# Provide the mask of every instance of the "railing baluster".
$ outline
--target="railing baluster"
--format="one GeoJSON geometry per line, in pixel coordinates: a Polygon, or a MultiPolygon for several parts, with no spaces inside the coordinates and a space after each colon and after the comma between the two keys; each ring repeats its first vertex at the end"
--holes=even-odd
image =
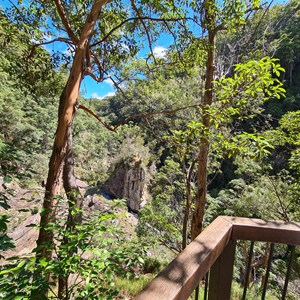
{"type": "Polygon", "coordinates": [[[266,291],[268,282],[269,275],[271,267],[272,260],[273,256],[274,248],[274,243],[272,243],[271,242],[270,247],[268,262],[265,277],[265,279],[263,283],[263,285],[262,298],[260,299],[264,300],[266,295],[266,291]]]}
{"type": "MultiPolygon", "coordinates": [[[[207,273],[210,269],[209,282],[206,278],[206,286],[208,283],[208,295],[205,291],[204,300],[226,300],[230,299],[230,291],[231,287],[234,257],[235,240],[245,240],[284,244],[300,246],[300,222],[288,223],[281,221],[266,221],[258,219],[251,219],[235,217],[219,217],[211,224],[151,282],[133,299],[138,300],[170,300],[187,299],[193,292],[200,281],[207,273]]],[[[263,284],[262,299],[266,296],[267,281],[269,276],[273,254],[274,244],[271,244],[265,279],[263,284]]],[[[283,288],[283,300],[287,292],[287,288],[292,266],[291,266],[293,253],[288,263],[285,284],[283,288]]],[[[251,259],[249,258],[247,272],[248,279],[251,273],[251,259]]],[[[244,300],[247,290],[243,297],[244,300]]],[[[296,250],[291,248],[292,252],[296,250]]]]}
{"type": "Polygon", "coordinates": [[[245,280],[243,293],[242,300],[244,300],[246,299],[246,295],[249,281],[251,269],[251,265],[252,261],[254,246],[254,241],[251,241],[248,257],[248,261],[246,271],[246,275],[245,280]]]}
{"type": "Polygon", "coordinates": [[[208,291],[209,277],[209,273],[208,271],[205,277],[205,281],[204,294],[204,299],[202,300],[207,300],[208,291]]]}
{"type": "Polygon", "coordinates": [[[195,300],[199,300],[199,296],[200,284],[198,284],[195,290],[195,300]]]}
{"type": "Polygon", "coordinates": [[[293,257],[294,255],[295,250],[295,246],[288,246],[291,247],[291,251],[288,263],[286,276],[282,295],[282,300],[285,300],[288,286],[291,270],[293,257]]]}

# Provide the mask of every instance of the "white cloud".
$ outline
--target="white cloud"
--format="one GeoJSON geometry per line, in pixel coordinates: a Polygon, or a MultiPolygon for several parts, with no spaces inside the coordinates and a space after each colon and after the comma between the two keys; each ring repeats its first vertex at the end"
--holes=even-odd
{"type": "Polygon", "coordinates": [[[165,47],[161,46],[155,46],[153,50],[153,55],[157,58],[165,58],[167,53],[167,49],[165,47]]]}
{"type": "Polygon", "coordinates": [[[114,84],[112,80],[111,79],[107,79],[103,81],[105,82],[104,83],[108,84],[110,86],[114,86],[114,84]]]}
{"type": "Polygon", "coordinates": [[[103,98],[107,97],[111,97],[115,95],[115,92],[109,92],[103,96],[103,98]]]}
{"type": "Polygon", "coordinates": [[[100,99],[102,99],[102,97],[100,97],[97,93],[93,93],[91,96],[91,98],[100,99]]]}
{"type": "Polygon", "coordinates": [[[99,99],[103,99],[107,97],[110,97],[115,95],[115,92],[109,92],[107,93],[103,96],[99,96],[97,93],[93,93],[91,96],[91,98],[99,99]]]}

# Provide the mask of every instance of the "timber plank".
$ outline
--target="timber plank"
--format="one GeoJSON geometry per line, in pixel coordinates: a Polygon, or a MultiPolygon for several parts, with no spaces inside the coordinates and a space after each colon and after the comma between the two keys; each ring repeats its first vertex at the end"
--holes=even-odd
{"type": "Polygon", "coordinates": [[[187,299],[192,292],[222,252],[228,243],[230,239],[232,227],[232,223],[222,217],[218,217],[215,221],[208,226],[193,242],[188,245],[186,249],[177,256],[157,277],[146,286],[144,290],[137,295],[133,300],[176,300],[187,299]]]}
{"type": "Polygon", "coordinates": [[[232,233],[232,239],[239,240],[246,240],[267,242],[287,244],[289,245],[300,246],[300,222],[292,222],[288,223],[283,221],[266,221],[259,219],[246,218],[234,217],[225,217],[223,218],[231,222],[233,226],[232,233]]]}

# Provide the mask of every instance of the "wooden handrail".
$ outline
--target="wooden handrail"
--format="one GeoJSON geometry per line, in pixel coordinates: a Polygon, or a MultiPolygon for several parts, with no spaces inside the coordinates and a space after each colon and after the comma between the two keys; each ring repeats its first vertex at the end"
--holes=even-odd
{"type": "MultiPolygon", "coordinates": [[[[153,280],[133,299],[136,300],[180,300],[187,299],[192,292],[208,271],[214,265],[218,278],[226,273],[227,278],[222,280],[218,280],[218,284],[230,291],[231,277],[232,272],[235,243],[236,240],[249,240],[279,243],[300,246],[300,223],[287,223],[279,221],[264,221],[259,219],[255,219],[221,216],[217,218],[182,252],[153,280]]],[[[224,295],[220,295],[216,292],[210,299],[230,299],[224,295]]],[[[219,290],[215,283],[214,290],[219,290]]]]}
{"type": "Polygon", "coordinates": [[[282,221],[266,221],[259,219],[246,218],[236,217],[221,217],[225,219],[233,225],[232,235],[231,238],[235,240],[247,240],[267,242],[279,243],[297,246],[300,246],[300,222],[294,222],[290,223],[282,221]]]}

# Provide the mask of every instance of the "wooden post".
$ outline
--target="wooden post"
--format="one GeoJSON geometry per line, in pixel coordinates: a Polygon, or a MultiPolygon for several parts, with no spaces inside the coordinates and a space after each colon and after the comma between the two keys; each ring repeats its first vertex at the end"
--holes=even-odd
{"type": "Polygon", "coordinates": [[[222,253],[213,265],[210,272],[210,274],[208,300],[229,300],[231,295],[231,285],[232,281],[234,260],[236,244],[236,240],[231,240],[225,248],[222,253]]]}
{"type": "Polygon", "coordinates": [[[219,216],[181,253],[152,281],[133,299],[136,300],[183,300],[188,298],[209,269],[211,271],[208,300],[226,300],[230,299],[231,288],[236,240],[246,240],[279,243],[300,246],[300,222],[288,223],[281,221],[266,221],[258,219],[219,216]]]}

